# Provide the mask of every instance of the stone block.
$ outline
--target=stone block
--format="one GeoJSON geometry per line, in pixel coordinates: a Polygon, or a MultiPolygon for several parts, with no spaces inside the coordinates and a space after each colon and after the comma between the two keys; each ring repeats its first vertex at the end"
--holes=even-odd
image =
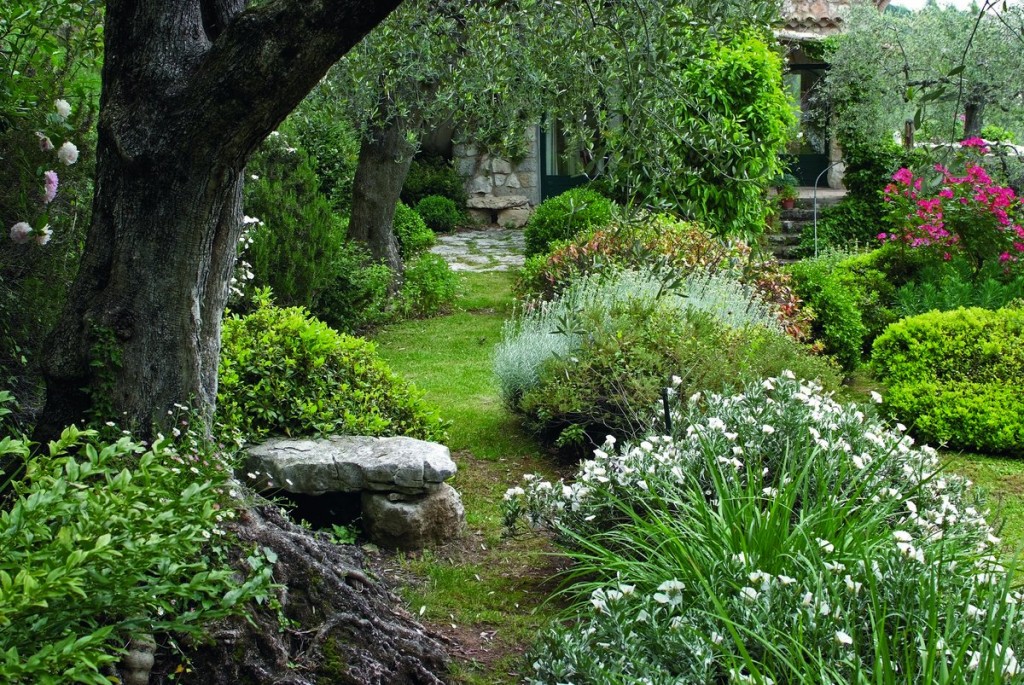
{"type": "Polygon", "coordinates": [[[493,173],[508,174],[512,172],[512,166],[507,160],[499,158],[493,158],[490,163],[490,168],[493,173]]]}
{"type": "Polygon", "coordinates": [[[443,544],[458,537],[465,526],[465,513],[458,491],[445,483],[439,489],[426,495],[414,496],[364,492],[362,496],[362,512],[364,528],[368,535],[379,544],[389,547],[406,550],[415,550],[431,545],[443,544]]]}
{"type": "Polygon", "coordinates": [[[532,213],[532,209],[528,208],[512,208],[500,210],[497,215],[497,223],[504,227],[522,228],[527,223],[532,213]]]}
{"type": "Polygon", "coordinates": [[[467,214],[471,222],[475,224],[490,224],[494,222],[494,214],[491,210],[472,209],[468,209],[467,214]]]}

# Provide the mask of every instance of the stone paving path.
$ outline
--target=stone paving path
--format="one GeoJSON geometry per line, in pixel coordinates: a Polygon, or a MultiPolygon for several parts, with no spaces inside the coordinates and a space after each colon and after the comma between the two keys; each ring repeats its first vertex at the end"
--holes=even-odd
{"type": "Polygon", "coordinates": [[[505,271],[524,265],[525,244],[522,229],[509,229],[497,227],[484,227],[482,228],[463,229],[451,234],[438,234],[437,244],[431,249],[432,253],[440,255],[447,261],[453,271],[470,272],[505,271]]]}

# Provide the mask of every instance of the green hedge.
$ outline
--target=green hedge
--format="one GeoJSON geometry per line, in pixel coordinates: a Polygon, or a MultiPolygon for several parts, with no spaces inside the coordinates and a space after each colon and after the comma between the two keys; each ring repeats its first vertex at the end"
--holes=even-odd
{"type": "Polygon", "coordinates": [[[224,321],[216,419],[225,429],[239,429],[247,438],[258,438],[268,434],[304,435],[313,434],[404,435],[429,440],[444,440],[444,425],[426,406],[417,390],[394,374],[377,356],[373,343],[334,331],[301,308],[279,308],[271,305],[265,293],[257,295],[257,311],[245,317],[230,317],[224,321]]]}
{"type": "Polygon", "coordinates": [[[948,444],[958,448],[1000,452],[1018,452],[1024,449],[1024,395],[1019,387],[1024,374],[1024,309],[989,310],[972,308],[945,312],[933,312],[901,320],[888,328],[874,343],[872,365],[879,378],[890,386],[889,403],[894,414],[912,426],[918,437],[948,444]]]}

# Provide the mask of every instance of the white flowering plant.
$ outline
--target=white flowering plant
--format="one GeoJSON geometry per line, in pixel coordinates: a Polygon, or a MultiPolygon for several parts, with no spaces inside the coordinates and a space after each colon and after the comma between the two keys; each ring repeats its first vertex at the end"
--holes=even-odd
{"type": "Polygon", "coordinates": [[[531,683],[981,683],[1024,682],[1016,656],[1024,646],[1024,630],[1011,568],[999,561],[997,532],[987,523],[980,496],[964,478],[942,472],[935,450],[916,446],[900,427],[891,430],[862,406],[838,403],[816,385],[786,375],[747,385],[741,394],[694,397],[674,417],[675,433],[617,446],[610,441],[579,467],[575,481],[551,483],[532,476],[506,495],[506,523],[552,529],[576,562],[563,591],[572,601],[571,620],[552,628],[534,648],[531,683]]]}

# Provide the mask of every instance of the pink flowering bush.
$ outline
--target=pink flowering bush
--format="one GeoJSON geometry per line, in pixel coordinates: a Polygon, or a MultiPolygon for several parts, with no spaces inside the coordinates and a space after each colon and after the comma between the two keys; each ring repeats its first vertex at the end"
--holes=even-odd
{"type": "Polygon", "coordinates": [[[878,236],[882,241],[903,243],[911,248],[930,252],[938,259],[946,261],[959,256],[965,258],[977,272],[985,264],[997,261],[1009,266],[1018,264],[1024,256],[1024,214],[1021,201],[1011,188],[998,184],[980,164],[980,158],[989,151],[982,139],[973,138],[962,141],[958,164],[959,174],[940,164],[933,166],[937,176],[921,176],[904,167],[895,173],[884,191],[894,229],[878,236]]]}

